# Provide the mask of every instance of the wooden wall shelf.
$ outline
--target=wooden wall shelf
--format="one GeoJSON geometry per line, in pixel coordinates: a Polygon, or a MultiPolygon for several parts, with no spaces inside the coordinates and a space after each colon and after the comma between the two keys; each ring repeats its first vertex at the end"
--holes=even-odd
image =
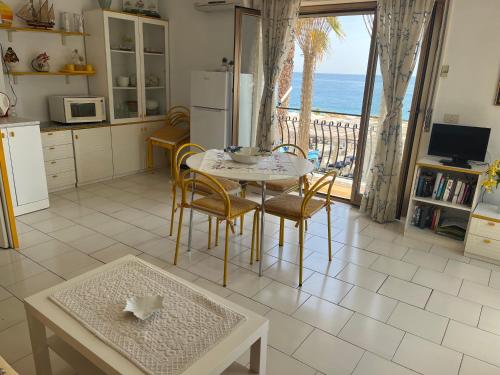
{"type": "Polygon", "coordinates": [[[31,72],[10,72],[10,73],[14,78],[14,84],[17,84],[19,75],[20,76],[65,76],[66,78],[66,83],[69,83],[69,77],[72,76],[90,76],[95,74],[95,72],[71,72],[73,73],[65,72],[33,72],[29,71],[31,72]]]}
{"type": "Polygon", "coordinates": [[[6,26],[2,25],[4,26],[0,26],[0,30],[7,31],[8,35],[8,41],[12,43],[12,33],[17,32],[32,32],[52,34],[56,34],[61,36],[61,40],[63,45],[67,44],[66,43],[66,37],[71,36],[89,36],[89,33],[72,32],[68,32],[63,30],[53,29],[42,29],[26,27],[16,26],[6,26]]]}

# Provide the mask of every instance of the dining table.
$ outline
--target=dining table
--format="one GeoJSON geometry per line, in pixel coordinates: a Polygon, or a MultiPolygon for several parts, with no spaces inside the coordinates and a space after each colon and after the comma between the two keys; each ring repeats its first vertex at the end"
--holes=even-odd
{"type": "MultiPolygon", "coordinates": [[[[223,178],[245,182],[256,182],[260,184],[261,189],[260,242],[259,249],[263,249],[265,230],[265,203],[267,194],[266,187],[266,182],[293,179],[299,179],[313,172],[314,168],[313,163],[292,153],[276,151],[266,156],[262,156],[258,158],[258,162],[254,164],[246,164],[237,162],[232,159],[229,153],[222,150],[211,149],[201,153],[195,154],[189,157],[186,162],[187,166],[195,173],[199,171],[215,177],[223,178]]],[[[262,276],[263,268],[262,253],[259,264],[259,276],[262,276]]],[[[300,190],[302,194],[302,186],[300,190]]]]}

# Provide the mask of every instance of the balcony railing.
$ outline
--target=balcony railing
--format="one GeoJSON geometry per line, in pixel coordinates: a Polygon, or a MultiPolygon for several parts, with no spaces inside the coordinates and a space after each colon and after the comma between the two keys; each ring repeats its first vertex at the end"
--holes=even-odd
{"type": "MultiPolygon", "coordinates": [[[[318,172],[324,172],[334,169],[339,169],[341,177],[352,178],[354,173],[356,149],[358,147],[359,133],[359,124],[361,117],[358,115],[321,111],[312,111],[313,115],[310,125],[309,134],[309,158],[316,160],[318,172]]],[[[300,121],[299,115],[300,109],[290,108],[278,107],[278,135],[280,143],[287,143],[298,144],[300,121]]]]}

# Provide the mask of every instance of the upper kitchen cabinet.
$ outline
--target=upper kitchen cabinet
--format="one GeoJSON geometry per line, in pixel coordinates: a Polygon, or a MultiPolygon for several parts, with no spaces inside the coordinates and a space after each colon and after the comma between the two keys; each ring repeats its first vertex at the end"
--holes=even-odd
{"type": "Polygon", "coordinates": [[[168,43],[168,21],[156,19],[130,14],[96,9],[85,12],[85,28],[90,35],[86,37],[86,48],[88,61],[96,66],[97,74],[89,78],[90,94],[107,97],[108,120],[112,123],[121,123],[159,120],[164,119],[169,106],[169,66],[168,43]]]}

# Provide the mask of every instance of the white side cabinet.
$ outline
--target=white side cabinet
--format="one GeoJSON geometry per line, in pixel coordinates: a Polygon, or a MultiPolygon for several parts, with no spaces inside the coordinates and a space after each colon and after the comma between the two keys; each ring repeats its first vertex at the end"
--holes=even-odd
{"type": "Polygon", "coordinates": [[[74,156],[72,134],[71,130],[61,130],[61,131],[42,132],[42,141],[46,175],[49,192],[75,187],[76,183],[75,161],[74,156]]]}
{"type": "Polygon", "coordinates": [[[101,128],[94,128],[77,130],[73,130],[73,139],[77,178],[77,184],[81,185],[109,179],[113,178],[113,159],[112,152],[111,131],[109,125],[101,128]]]}
{"type": "Polygon", "coordinates": [[[144,149],[143,141],[144,128],[145,128],[143,124],[132,124],[128,125],[111,126],[112,146],[113,160],[114,176],[117,177],[134,173],[143,169],[144,149]]]}
{"type": "Polygon", "coordinates": [[[49,207],[48,192],[41,138],[39,125],[31,125],[27,126],[9,127],[1,129],[2,139],[5,156],[5,160],[11,193],[14,212],[16,216],[43,209],[49,207]]]}

